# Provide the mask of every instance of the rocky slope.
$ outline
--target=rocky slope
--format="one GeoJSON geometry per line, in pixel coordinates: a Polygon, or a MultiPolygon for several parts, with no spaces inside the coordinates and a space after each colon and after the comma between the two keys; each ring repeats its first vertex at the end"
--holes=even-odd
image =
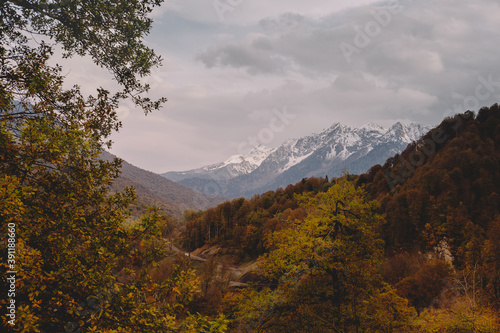
{"type": "Polygon", "coordinates": [[[359,128],[350,127],[337,123],[319,133],[296,139],[287,140],[277,148],[273,149],[261,146],[257,147],[247,156],[234,156],[224,162],[193,170],[182,172],[170,172],[162,175],[165,177],[203,193],[219,195],[230,197],[250,196],[298,182],[303,178],[317,176],[326,176],[333,177],[341,175],[344,170],[353,173],[363,173],[376,164],[384,163],[386,159],[404,150],[408,144],[418,139],[428,131],[431,127],[414,123],[406,125],[398,122],[388,129],[371,123],[359,128]]]}

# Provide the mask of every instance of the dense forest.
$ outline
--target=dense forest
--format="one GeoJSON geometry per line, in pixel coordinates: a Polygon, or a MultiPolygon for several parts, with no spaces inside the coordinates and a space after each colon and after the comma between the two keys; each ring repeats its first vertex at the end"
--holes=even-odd
{"type": "Polygon", "coordinates": [[[408,146],[404,152],[389,159],[383,166],[376,165],[363,175],[346,175],[342,178],[329,180],[320,178],[304,179],[296,184],[247,199],[236,199],[203,212],[185,214],[186,223],[182,235],[182,245],[190,250],[202,247],[219,247],[218,255],[235,263],[257,260],[262,263],[260,270],[249,280],[256,285],[238,295],[238,304],[231,311],[233,318],[259,318],[253,329],[269,332],[285,332],[292,324],[297,326],[292,330],[318,332],[367,330],[394,331],[426,330],[432,327],[442,331],[496,331],[499,318],[494,315],[500,307],[500,197],[497,193],[500,188],[500,109],[498,105],[480,110],[476,116],[471,111],[448,118],[418,141],[408,146]],[[392,308],[400,307],[397,313],[384,313],[379,316],[395,319],[386,327],[368,323],[375,316],[374,309],[361,309],[359,305],[348,303],[348,299],[357,299],[361,296],[329,295],[336,287],[344,289],[349,281],[349,287],[370,285],[369,297],[383,297],[376,292],[383,292],[392,308]],[[355,280],[344,271],[346,264],[356,265],[359,259],[360,273],[368,275],[382,284],[374,285],[374,281],[355,280]],[[359,208],[350,208],[357,200],[370,207],[371,217],[360,218],[359,208]],[[344,237],[354,242],[346,252],[338,253],[344,237]],[[339,307],[356,307],[357,315],[339,307]],[[289,273],[295,275],[293,288],[289,284],[289,273]],[[353,254],[364,249],[371,249],[358,257],[353,254]],[[372,255],[371,264],[362,261],[372,255]],[[255,313],[245,306],[261,309],[255,313]],[[347,280],[340,282],[339,274],[347,280]],[[348,319],[349,315],[361,317],[348,319]],[[341,189],[349,194],[340,194],[341,189]]]}
{"type": "Polygon", "coordinates": [[[208,243],[219,243],[226,249],[231,252],[241,260],[250,259],[255,259],[266,251],[267,236],[288,226],[296,220],[303,220],[307,214],[304,208],[299,206],[296,195],[306,193],[315,193],[324,192],[332,185],[327,179],[311,178],[302,181],[294,185],[290,185],[286,188],[267,192],[261,195],[255,195],[252,199],[248,200],[241,198],[226,202],[203,212],[185,212],[186,228],[183,234],[182,245],[189,250],[194,250],[208,243]]]}
{"type": "Polygon", "coordinates": [[[179,219],[137,200],[133,187],[118,191],[113,186],[120,173],[120,159],[101,159],[103,149],[110,147],[109,136],[121,127],[116,110],[127,99],[146,113],[159,109],[166,99],[151,100],[147,95],[149,86],[141,82],[162,60],[143,42],[152,25],[151,14],[162,0],[120,1],[67,1],[63,7],[54,1],[0,1],[0,230],[1,332],[96,332],[100,333],[157,332],[494,332],[500,331],[500,109],[498,105],[450,117],[400,154],[360,175],[348,175],[333,179],[313,178],[247,199],[235,199],[204,211],[186,210],[179,219]],[[62,49],[66,57],[87,55],[111,74],[120,88],[113,92],[98,86],[92,96],[84,96],[79,86],[66,88],[62,67],[52,64],[55,49],[62,49]]]}

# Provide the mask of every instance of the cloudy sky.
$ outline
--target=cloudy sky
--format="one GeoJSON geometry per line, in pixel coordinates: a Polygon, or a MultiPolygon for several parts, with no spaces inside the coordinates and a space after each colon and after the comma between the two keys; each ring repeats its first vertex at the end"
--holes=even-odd
{"type": "MultiPolygon", "coordinates": [[[[500,3],[496,0],[407,0],[384,2],[365,0],[167,0],[154,14],[154,28],[146,40],[164,59],[164,63],[147,81],[152,87],[152,97],[166,96],[169,100],[161,111],[146,116],[125,103],[119,112],[125,126],[113,138],[115,143],[112,152],[135,165],[156,172],[190,169],[225,160],[233,154],[245,153],[256,143],[274,147],[287,139],[321,131],[336,122],[358,127],[373,121],[387,127],[397,121],[437,124],[446,116],[500,101],[500,3]]],[[[78,65],[69,72],[68,77],[82,85],[95,86],[95,82],[107,83],[109,79],[99,70],[84,70],[78,65]]]]}

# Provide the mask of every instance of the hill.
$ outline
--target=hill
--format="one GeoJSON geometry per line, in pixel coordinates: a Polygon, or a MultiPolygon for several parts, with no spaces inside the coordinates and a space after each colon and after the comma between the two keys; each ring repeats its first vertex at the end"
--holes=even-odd
{"type": "Polygon", "coordinates": [[[467,245],[471,242],[485,242],[500,213],[500,110],[498,104],[491,107],[481,109],[476,116],[470,111],[447,119],[416,142],[412,143],[400,154],[388,159],[385,164],[372,167],[368,173],[361,175],[357,181],[357,185],[365,187],[372,197],[382,204],[382,211],[387,214],[385,227],[386,243],[393,247],[418,247],[422,249],[433,248],[442,238],[447,238],[451,245],[451,251],[456,254],[458,263],[463,260],[467,245]]]}
{"type": "MultiPolygon", "coordinates": [[[[176,217],[181,217],[184,210],[204,210],[214,206],[226,200],[225,198],[208,195],[197,192],[185,186],[178,184],[152,172],[147,171],[134,166],[123,160],[120,177],[116,179],[112,187],[113,191],[122,191],[124,187],[134,187],[137,197],[136,207],[147,206],[157,206],[162,208],[168,213],[176,217]]],[[[108,152],[103,152],[102,159],[110,160],[116,157],[108,152]]]]}
{"type": "MultiPolygon", "coordinates": [[[[369,318],[376,311],[388,311],[390,319],[384,315],[373,322],[374,328],[384,322],[388,325],[387,331],[422,332],[432,331],[447,332],[498,332],[500,297],[500,106],[494,105],[489,108],[482,108],[477,115],[469,111],[447,119],[381,165],[375,165],[367,173],[336,178],[309,178],[292,185],[246,199],[235,199],[203,212],[190,215],[183,233],[183,245],[190,250],[203,247],[204,253],[215,253],[236,263],[259,263],[258,268],[239,277],[244,286],[240,294],[214,287],[212,296],[205,296],[204,302],[235,318],[251,313],[259,319],[253,327],[267,327],[269,332],[293,331],[330,331],[322,327],[339,327],[359,324],[350,306],[358,306],[357,297],[367,297],[362,303],[369,306],[380,301],[380,309],[364,308],[369,318]],[[354,316],[353,321],[341,321],[347,316],[354,316]],[[335,325],[328,322],[328,318],[336,318],[335,325]],[[369,298],[378,294],[379,301],[369,298]]],[[[241,320],[235,319],[232,323],[236,332],[241,320]]]]}

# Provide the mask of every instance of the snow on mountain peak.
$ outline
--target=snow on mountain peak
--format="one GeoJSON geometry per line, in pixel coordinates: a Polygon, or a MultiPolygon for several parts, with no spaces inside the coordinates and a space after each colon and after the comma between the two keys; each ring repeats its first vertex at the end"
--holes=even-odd
{"type": "Polygon", "coordinates": [[[196,189],[203,191],[206,179],[215,180],[223,180],[220,186],[226,191],[233,191],[229,195],[240,196],[252,191],[263,191],[295,182],[305,177],[326,175],[337,176],[345,169],[354,172],[365,172],[367,166],[381,163],[394,154],[402,151],[407,144],[417,140],[423,135],[430,130],[429,126],[414,123],[406,124],[397,122],[388,129],[374,123],[369,123],[361,127],[352,127],[337,123],[317,134],[313,134],[299,138],[289,139],[276,148],[271,148],[261,145],[255,146],[248,154],[233,155],[224,162],[206,167],[185,172],[171,172],[164,175],[168,178],[177,181],[182,181],[196,189]],[[234,188],[229,189],[228,184],[229,180],[234,188]]]}
{"type": "Polygon", "coordinates": [[[251,152],[245,156],[244,155],[244,159],[257,167],[266,159],[273,150],[273,149],[263,145],[257,145],[251,152]]]}
{"type": "Polygon", "coordinates": [[[258,145],[251,150],[248,154],[244,155],[234,155],[221,164],[217,165],[217,169],[221,169],[228,166],[231,170],[231,174],[237,175],[240,174],[246,174],[251,172],[260,166],[262,162],[266,159],[273,150],[272,148],[267,147],[263,145],[258,145]]]}
{"type": "Polygon", "coordinates": [[[381,133],[385,133],[387,130],[383,127],[378,124],[370,122],[362,126],[361,129],[363,129],[369,132],[372,131],[376,131],[381,133]]]}
{"type": "Polygon", "coordinates": [[[225,165],[236,164],[240,163],[244,161],[244,157],[241,155],[234,155],[230,157],[223,163],[224,167],[225,165]]]}
{"type": "Polygon", "coordinates": [[[289,140],[286,141],[272,153],[269,156],[269,161],[279,166],[277,173],[282,173],[301,163],[310,157],[316,152],[322,149],[324,156],[320,157],[326,164],[326,161],[333,161],[330,163],[339,163],[348,159],[353,155],[360,156],[364,156],[374,149],[377,145],[390,142],[401,143],[409,143],[416,140],[425,133],[428,127],[420,124],[413,124],[405,125],[399,122],[388,129],[374,123],[369,123],[359,128],[347,126],[337,122],[330,127],[319,134],[313,134],[299,139],[289,140]]]}
{"type": "Polygon", "coordinates": [[[406,143],[410,143],[417,140],[431,128],[422,124],[414,123],[404,124],[400,122],[396,122],[386,133],[385,136],[394,138],[406,143]]]}

